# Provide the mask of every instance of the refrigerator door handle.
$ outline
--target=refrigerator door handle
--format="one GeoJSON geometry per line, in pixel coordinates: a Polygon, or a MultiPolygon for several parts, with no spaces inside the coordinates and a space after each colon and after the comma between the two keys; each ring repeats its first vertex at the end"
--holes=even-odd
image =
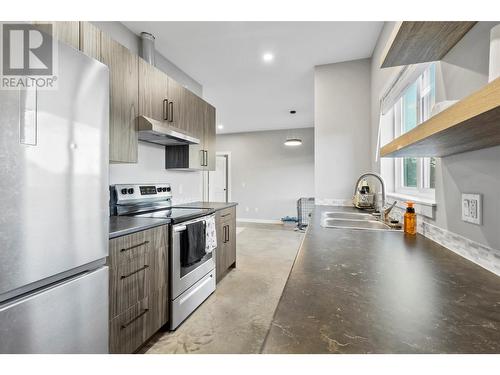
{"type": "Polygon", "coordinates": [[[19,100],[20,104],[19,109],[19,139],[21,144],[35,146],[37,143],[37,93],[36,86],[30,87],[21,89],[19,93],[19,100]]]}

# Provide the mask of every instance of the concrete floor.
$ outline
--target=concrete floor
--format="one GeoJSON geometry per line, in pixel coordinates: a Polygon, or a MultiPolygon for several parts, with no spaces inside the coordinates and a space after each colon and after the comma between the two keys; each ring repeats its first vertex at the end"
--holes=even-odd
{"type": "Polygon", "coordinates": [[[143,348],[142,353],[259,353],[268,330],[303,235],[286,226],[267,224],[239,224],[237,239],[237,268],[232,270],[217,286],[217,290],[174,332],[160,332],[143,348]]]}

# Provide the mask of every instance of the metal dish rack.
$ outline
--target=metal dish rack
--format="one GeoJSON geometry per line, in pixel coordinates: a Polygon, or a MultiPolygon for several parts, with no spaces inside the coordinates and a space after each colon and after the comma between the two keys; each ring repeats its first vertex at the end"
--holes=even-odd
{"type": "Polygon", "coordinates": [[[298,222],[297,227],[301,230],[308,226],[311,217],[315,202],[315,199],[312,197],[306,198],[304,197],[297,200],[297,210],[298,222]]]}

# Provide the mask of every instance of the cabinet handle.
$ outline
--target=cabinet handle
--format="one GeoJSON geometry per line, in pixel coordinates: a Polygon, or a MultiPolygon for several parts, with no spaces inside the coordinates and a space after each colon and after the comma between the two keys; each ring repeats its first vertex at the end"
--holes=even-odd
{"type": "Polygon", "coordinates": [[[137,244],[127,248],[123,248],[119,251],[122,252],[123,252],[131,250],[135,248],[136,248],[146,245],[151,241],[148,240],[146,241],[145,241],[141,243],[137,244]]]}
{"type": "Polygon", "coordinates": [[[208,166],[208,151],[206,150],[204,150],[205,156],[205,166],[208,166]]]}
{"type": "Polygon", "coordinates": [[[200,155],[201,153],[200,160],[200,166],[204,166],[204,150],[200,150],[200,155]]]}
{"type": "Polygon", "coordinates": [[[227,242],[226,241],[226,226],[223,226],[223,243],[227,242]]]}
{"type": "Polygon", "coordinates": [[[229,213],[221,215],[221,218],[223,218],[228,216],[232,213],[229,213]]]}
{"type": "Polygon", "coordinates": [[[169,122],[173,122],[174,120],[174,112],[173,101],[170,101],[168,104],[169,109],[168,110],[167,112],[169,112],[170,116],[169,122]]]}
{"type": "Polygon", "coordinates": [[[168,120],[169,116],[168,99],[164,99],[163,102],[163,120],[169,121],[168,120]]]}
{"type": "Polygon", "coordinates": [[[130,320],[126,323],[121,325],[121,329],[125,329],[126,328],[149,311],[149,310],[150,309],[146,308],[138,315],[130,320]]]}
{"type": "Polygon", "coordinates": [[[149,268],[149,265],[144,265],[144,266],[126,275],[122,275],[121,278],[122,279],[128,278],[129,277],[135,274],[148,268],[149,268]]]}
{"type": "Polygon", "coordinates": [[[230,230],[229,225],[226,225],[227,228],[226,233],[227,237],[226,242],[229,242],[229,228],[230,230]]]}

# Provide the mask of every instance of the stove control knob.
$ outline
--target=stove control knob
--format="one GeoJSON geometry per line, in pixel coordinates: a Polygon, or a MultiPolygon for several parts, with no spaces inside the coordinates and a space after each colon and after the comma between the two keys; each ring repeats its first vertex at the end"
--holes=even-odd
{"type": "Polygon", "coordinates": [[[128,188],[127,192],[129,193],[127,194],[134,194],[134,189],[132,188],[128,188]]]}
{"type": "Polygon", "coordinates": [[[162,188],[161,187],[157,187],[157,189],[156,189],[158,193],[162,191],[162,188]]]}
{"type": "Polygon", "coordinates": [[[121,194],[125,195],[126,193],[127,195],[127,190],[128,189],[125,188],[121,189],[121,194]]]}
{"type": "Polygon", "coordinates": [[[165,191],[170,192],[171,191],[171,187],[167,187],[166,189],[165,187],[165,191]]]}

